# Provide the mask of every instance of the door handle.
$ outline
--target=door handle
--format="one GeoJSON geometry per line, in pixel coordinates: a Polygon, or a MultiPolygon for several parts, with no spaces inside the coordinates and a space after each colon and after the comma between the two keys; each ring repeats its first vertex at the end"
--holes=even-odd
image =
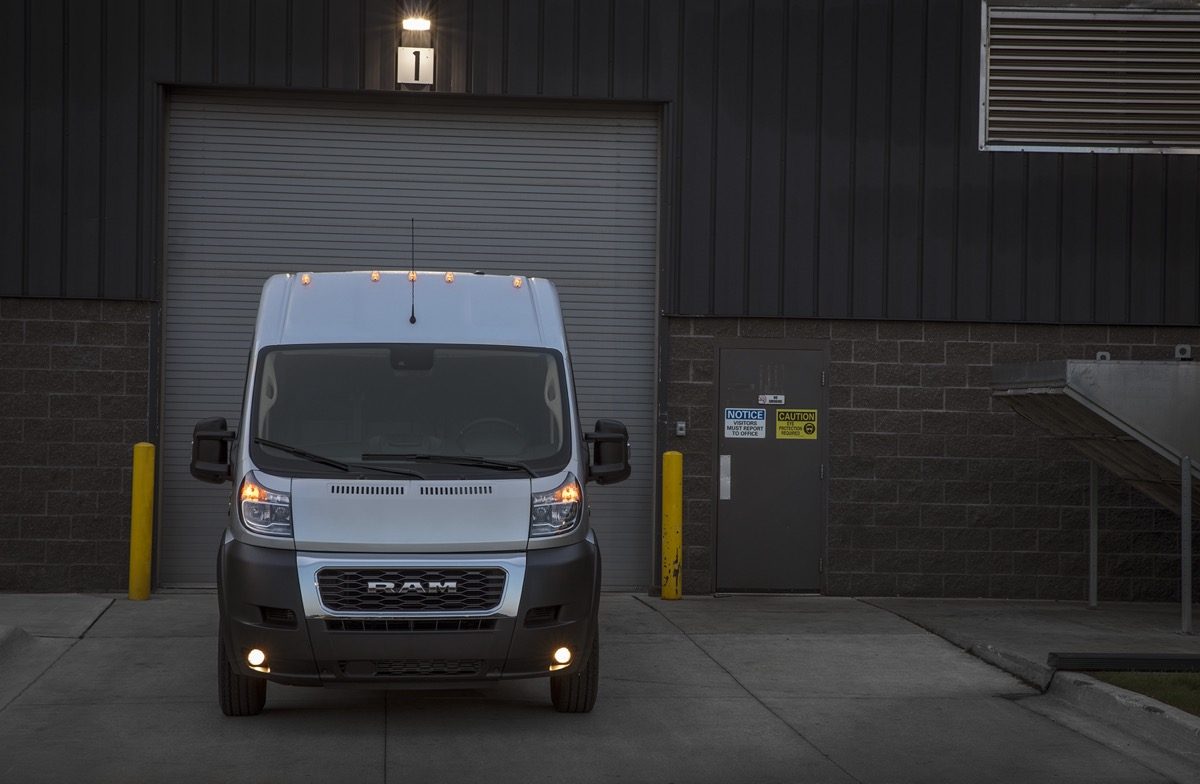
{"type": "Polygon", "coordinates": [[[731,455],[724,454],[719,456],[719,500],[730,500],[731,496],[731,455]]]}

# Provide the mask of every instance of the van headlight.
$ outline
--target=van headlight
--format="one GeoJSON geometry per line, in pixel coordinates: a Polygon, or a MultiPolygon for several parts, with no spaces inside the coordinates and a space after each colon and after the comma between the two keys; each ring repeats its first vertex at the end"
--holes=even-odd
{"type": "Polygon", "coordinates": [[[557,535],[569,532],[577,526],[581,518],[583,500],[581,487],[572,473],[568,473],[564,482],[554,490],[532,493],[530,537],[543,537],[557,535]]]}
{"type": "Polygon", "coordinates": [[[242,523],[251,532],[269,536],[289,537],[293,535],[292,519],[289,493],[270,489],[263,485],[252,470],[244,477],[239,492],[239,510],[242,523]]]}

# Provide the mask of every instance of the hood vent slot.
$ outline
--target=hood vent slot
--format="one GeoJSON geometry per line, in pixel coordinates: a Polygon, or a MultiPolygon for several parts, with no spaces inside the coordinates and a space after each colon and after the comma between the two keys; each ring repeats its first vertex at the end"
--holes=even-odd
{"type": "Polygon", "coordinates": [[[449,495],[491,495],[493,488],[489,486],[425,486],[420,488],[420,495],[444,496],[449,495]]]}
{"type": "Polygon", "coordinates": [[[393,485],[332,485],[330,488],[332,494],[361,495],[404,495],[404,487],[393,485]]]}

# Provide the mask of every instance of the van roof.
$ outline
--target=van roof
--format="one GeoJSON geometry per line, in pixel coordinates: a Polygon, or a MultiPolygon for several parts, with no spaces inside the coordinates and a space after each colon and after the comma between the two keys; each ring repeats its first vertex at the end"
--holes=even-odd
{"type": "Polygon", "coordinates": [[[550,280],[513,275],[429,271],[407,272],[409,271],[369,271],[277,274],[264,283],[256,326],[254,351],[273,345],[344,343],[432,343],[481,344],[549,347],[567,353],[556,289],[550,280]],[[410,315],[415,312],[416,322],[410,324],[410,315]]]}

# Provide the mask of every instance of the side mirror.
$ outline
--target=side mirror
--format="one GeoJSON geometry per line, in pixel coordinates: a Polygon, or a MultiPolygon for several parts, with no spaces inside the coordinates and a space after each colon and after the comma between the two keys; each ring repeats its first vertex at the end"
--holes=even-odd
{"type": "Polygon", "coordinates": [[[597,420],[593,433],[585,434],[585,440],[594,446],[594,454],[588,477],[603,485],[612,484],[622,481],[630,476],[628,433],[625,424],[615,420],[597,420]]]}
{"type": "Polygon", "coordinates": [[[230,431],[224,418],[214,418],[198,422],[194,428],[191,449],[190,471],[193,477],[206,482],[218,484],[231,480],[232,472],[229,457],[229,445],[236,435],[230,431]]]}

